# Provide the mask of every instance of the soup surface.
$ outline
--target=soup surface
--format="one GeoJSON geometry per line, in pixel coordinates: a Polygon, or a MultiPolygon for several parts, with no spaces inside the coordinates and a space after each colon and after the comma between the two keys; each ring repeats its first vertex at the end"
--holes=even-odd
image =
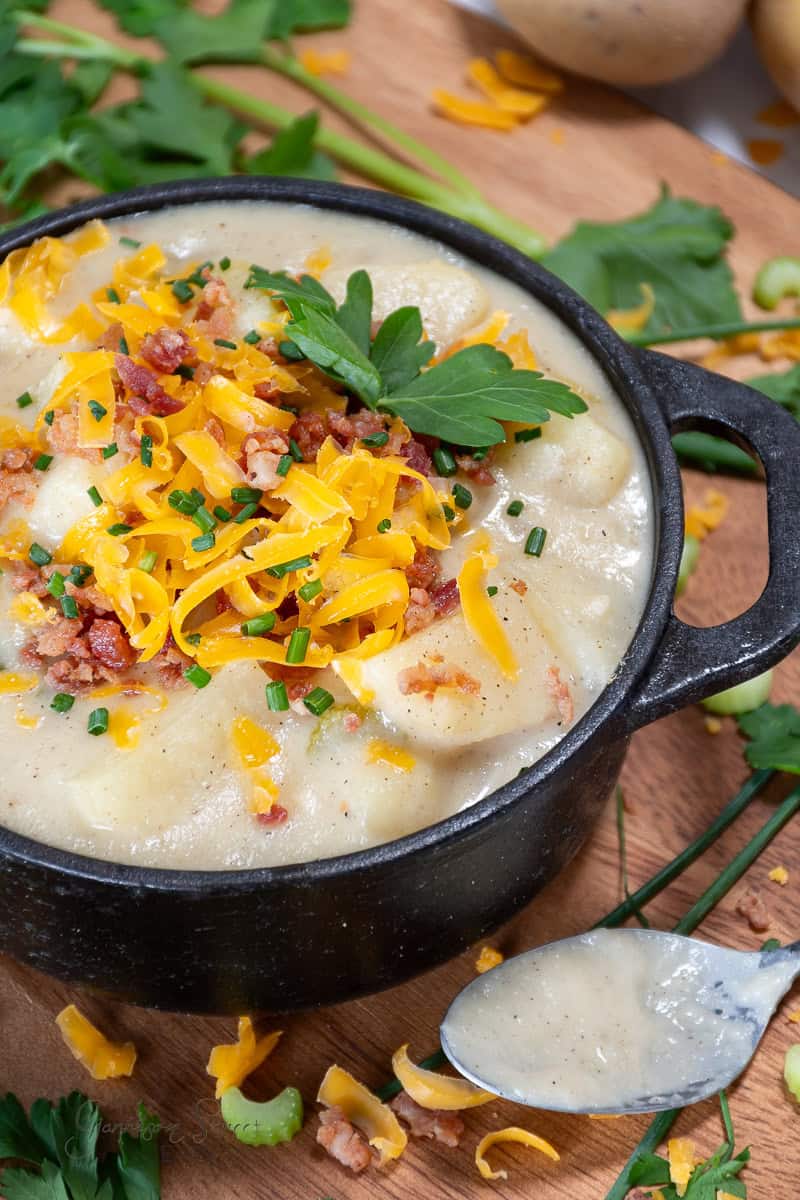
{"type": "Polygon", "coordinates": [[[295,205],[196,205],[94,226],[13,254],[0,271],[0,777],[0,823],[48,843],[113,861],[215,869],[300,862],[379,844],[435,822],[490,793],[552,747],[600,694],[624,654],[641,615],[652,570],[652,506],[645,462],[628,417],[600,370],[571,333],[522,290],[433,242],[393,226],[295,205]],[[351,351],[354,341],[377,364],[392,395],[415,392],[400,376],[423,374],[472,349],[460,391],[474,384],[491,345],[509,357],[491,359],[527,388],[534,368],[568,384],[587,410],[514,425],[503,408],[505,441],[490,448],[439,441],[415,407],[364,406],[376,370],[351,351]],[[332,323],[361,373],[329,354],[332,323]],[[417,345],[414,307],[436,352],[417,345]],[[249,274],[253,263],[280,277],[249,274]]]}

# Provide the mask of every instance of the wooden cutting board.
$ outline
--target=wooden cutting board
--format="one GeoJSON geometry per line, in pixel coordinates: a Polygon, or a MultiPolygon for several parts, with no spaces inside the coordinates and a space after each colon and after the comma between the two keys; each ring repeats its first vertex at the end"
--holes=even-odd
{"type": "MultiPolygon", "coordinates": [[[[163,1151],[165,1200],[267,1198],[271,1200],[469,1198],[485,1195],[600,1200],[610,1186],[648,1123],[639,1117],[600,1122],[495,1103],[467,1114],[463,1146],[455,1152],[427,1142],[413,1142],[401,1163],[354,1178],[315,1146],[314,1096],[324,1070],[335,1060],[372,1086],[387,1079],[391,1051],[407,1040],[418,1058],[437,1046],[436,1026],[451,996],[473,976],[474,951],[417,981],[381,996],[278,1022],[286,1032],[280,1047],[253,1079],[253,1090],[266,1097],[290,1082],[302,1089],[309,1113],[306,1128],[290,1147],[257,1150],[241,1146],[221,1127],[205,1068],[210,1046],[235,1034],[232,1020],[171,1016],[110,1004],[5,961],[0,964],[0,1087],[16,1091],[25,1102],[81,1087],[94,1096],[114,1123],[130,1124],[139,1099],[159,1112],[166,1129],[163,1151]],[[52,1018],[67,1001],[75,1001],[114,1037],[134,1039],[141,1056],[132,1081],[94,1084],[66,1052],[52,1018]],[[509,1172],[508,1181],[490,1185],[479,1178],[472,1160],[474,1146],[487,1129],[519,1123],[550,1139],[562,1155],[558,1165],[522,1148],[494,1152],[509,1172]]],[[[346,88],[442,151],[482,185],[491,199],[555,239],[578,218],[621,218],[651,203],[663,179],[679,194],[720,204],[739,230],[731,257],[745,291],[759,263],[772,254],[797,252],[798,204],[758,176],[725,161],[694,137],[609,91],[575,81],[541,118],[509,135],[457,127],[431,115],[427,98],[435,85],[462,90],[466,60],[512,41],[490,25],[434,0],[362,0],[351,30],[312,39],[320,48],[347,47],[354,57],[346,88]]],[[[624,772],[631,886],[643,881],[705,827],[746,776],[739,741],[730,721],[717,737],[706,733],[701,711],[693,707],[636,734],[624,772]]],[[[800,1172],[799,1113],[782,1088],[783,1052],[800,1034],[785,1015],[800,1003],[798,992],[782,1006],[753,1065],[731,1092],[738,1144],[752,1144],[753,1160],[746,1175],[753,1198],[795,1196],[800,1172]]],[[[764,493],[758,482],[723,482],[731,503],[730,517],[708,543],[680,611],[702,625],[733,616],[754,600],[766,576],[764,493]]],[[[495,937],[506,954],[585,929],[620,899],[620,865],[613,807],[610,803],[597,831],[569,869],[519,918],[495,937]]],[[[770,934],[786,941],[798,936],[797,899],[800,882],[800,823],[785,829],[746,880],[761,892],[772,915],[770,934]],[[768,870],[780,862],[790,869],[784,889],[767,880],[768,870]]],[[[766,818],[789,783],[784,780],[740,820],[707,855],[652,906],[650,917],[657,926],[669,927],[766,818]]],[[[706,922],[700,932],[708,938],[751,950],[761,941],[734,911],[741,884],[706,922]]],[[[309,98],[262,71],[242,68],[221,71],[222,76],[304,112],[309,98]]],[[[703,1156],[722,1141],[717,1106],[710,1101],[684,1113],[676,1130],[695,1139],[703,1156]]],[[[110,34],[113,25],[80,0],[55,3],[54,15],[110,34]]],[[[800,663],[796,656],[778,672],[777,698],[797,699],[800,663]]],[[[697,500],[709,485],[709,477],[687,474],[687,494],[697,500]]]]}

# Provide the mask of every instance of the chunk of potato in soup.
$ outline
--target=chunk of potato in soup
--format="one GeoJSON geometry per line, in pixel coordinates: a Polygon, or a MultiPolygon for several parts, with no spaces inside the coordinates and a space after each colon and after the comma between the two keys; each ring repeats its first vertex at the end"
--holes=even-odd
{"type": "Polygon", "coordinates": [[[524,291],[430,240],[379,222],[290,205],[196,205],[108,223],[108,237],[75,256],[58,289],[15,258],[16,285],[0,308],[0,559],[0,824],[42,841],[112,861],[216,870],[300,862],[353,851],[408,834],[478,801],[543,755],[578,721],[609,681],[639,622],[651,576],[652,504],[645,461],[628,416],[601,371],[572,334],[524,291]],[[351,272],[366,269],[374,288],[373,331],[397,308],[416,305],[438,356],[482,340],[570,385],[589,405],[585,413],[550,420],[476,458],[456,448],[457,470],[393,418],[355,413],[353,399],[309,364],[284,355],[285,306],[263,289],[244,286],[252,261],[268,270],[315,274],[340,304],[351,272]],[[47,312],[49,342],[17,298],[27,284],[47,312]],[[196,593],[199,598],[184,626],[174,611],[196,593]],[[365,618],[356,600],[371,588],[378,597],[365,618]],[[263,556],[280,543],[293,564],[263,556]],[[311,629],[307,648],[297,645],[296,626],[311,629]],[[528,544],[536,527],[545,532],[544,547],[528,544]]]}

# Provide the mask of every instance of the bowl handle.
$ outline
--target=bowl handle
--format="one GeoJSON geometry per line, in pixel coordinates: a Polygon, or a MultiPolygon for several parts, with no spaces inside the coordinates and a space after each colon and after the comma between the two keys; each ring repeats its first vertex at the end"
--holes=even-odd
{"type": "Polygon", "coordinates": [[[735,619],[707,629],[689,626],[671,614],[648,673],[635,692],[626,713],[625,725],[629,731],[760,673],[786,656],[800,640],[800,424],[777,403],[750,387],[660,353],[643,352],[640,360],[673,432],[692,428],[724,436],[757,453],[765,469],[767,494],[769,562],[768,580],[757,602],[735,619]]]}

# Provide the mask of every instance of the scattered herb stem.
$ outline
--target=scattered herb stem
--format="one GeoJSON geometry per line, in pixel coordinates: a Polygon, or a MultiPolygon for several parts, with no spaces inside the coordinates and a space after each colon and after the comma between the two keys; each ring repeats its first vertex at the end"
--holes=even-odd
{"type": "Polygon", "coordinates": [[[718,325],[708,326],[685,327],[658,334],[643,332],[630,332],[623,335],[630,344],[645,347],[703,339],[721,340],[742,334],[776,331],[791,329],[800,329],[800,318],[788,318],[753,322],[743,321],[734,321],[718,325]]]}
{"type": "Polygon", "coordinates": [[[680,1113],[681,1109],[672,1109],[659,1113],[653,1120],[639,1143],[632,1153],[614,1185],[606,1195],[605,1200],[625,1200],[630,1190],[630,1176],[632,1168],[642,1155],[654,1153],[666,1136],[680,1113]]]}
{"type": "Polygon", "coordinates": [[[625,811],[624,794],[622,788],[618,783],[615,793],[616,817],[620,864],[622,891],[624,899],[623,904],[630,907],[630,911],[625,915],[633,915],[642,927],[649,928],[649,922],[636,904],[632,902],[629,886],[627,863],[627,852],[625,828],[625,811]]]}
{"type": "Polygon", "coordinates": [[[774,772],[770,770],[760,770],[753,773],[734,797],[728,802],[708,828],[642,886],[632,893],[613,910],[598,922],[595,927],[613,928],[620,925],[631,916],[636,916],[640,909],[650,902],[704,853],[738,817],[772,777],[774,772]]]}

